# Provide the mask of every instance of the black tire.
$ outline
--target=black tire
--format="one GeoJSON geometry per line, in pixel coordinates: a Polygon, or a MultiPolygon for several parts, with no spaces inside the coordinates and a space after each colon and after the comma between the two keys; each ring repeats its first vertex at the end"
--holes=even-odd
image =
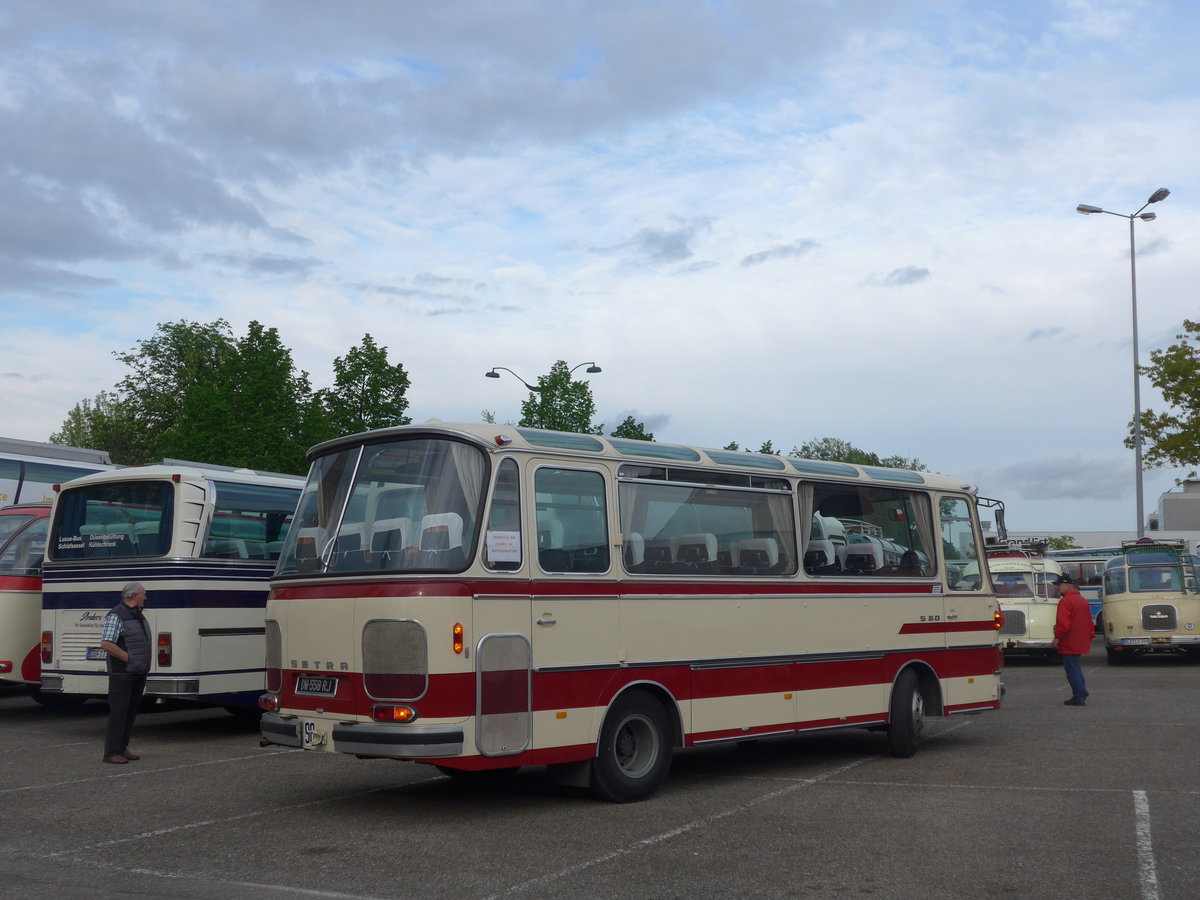
{"type": "Polygon", "coordinates": [[[906,758],[912,757],[918,749],[925,723],[925,699],[920,690],[918,677],[910,667],[900,673],[893,687],[889,711],[889,723],[887,731],[887,742],[890,753],[895,757],[906,758]]]}
{"type": "Polygon", "coordinates": [[[601,733],[598,752],[591,765],[591,789],[598,797],[611,802],[624,803],[642,801],[654,794],[666,778],[671,765],[673,749],[667,713],[658,701],[641,691],[632,691],[619,698],[607,715],[601,733]]]}

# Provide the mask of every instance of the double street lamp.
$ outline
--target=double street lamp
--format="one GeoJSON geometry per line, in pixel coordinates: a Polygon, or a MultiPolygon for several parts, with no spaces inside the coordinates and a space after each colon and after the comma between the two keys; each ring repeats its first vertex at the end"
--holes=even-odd
{"type": "Polygon", "coordinates": [[[1128,219],[1129,226],[1132,312],[1134,411],[1134,434],[1137,537],[1142,538],[1145,533],[1142,476],[1142,434],[1141,423],[1137,304],[1134,224],[1136,220],[1151,221],[1157,218],[1154,212],[1143,212],[1147,206],[1164,200],[1171,193],[1165,187],[1154,192],[1138,211],[1131,214],[1122,214],[1091,205],[1079,204],[1076,211],[1082,214],[1104,213],[1128,219]]]}
{"type": "MultiPolygon", "coordinates": [[[[539,393],[543,391],[542,387],[529,384],[512,370],[505,367],[493,367],[491,370],[485,373],[485,377],[492,378],[500,378],[500,371],[507,372],[523,384],[526,388],[532,392],[539,393]]],[[[580,363],[569,370],[568,375],[581,368],[587,365],[586,374],[595,374],[603,371],[594,361],[590,362],[580,363]]]]}

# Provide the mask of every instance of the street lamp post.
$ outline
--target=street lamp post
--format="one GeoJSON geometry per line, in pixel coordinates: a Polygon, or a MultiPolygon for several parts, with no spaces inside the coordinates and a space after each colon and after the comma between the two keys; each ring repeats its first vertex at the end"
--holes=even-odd
{"type": "Polygon", "coordinates": [[[1091,205],[1079,204],[1076,211],[1082,214],[1103,213],[1129,219],[1132,322],[1134,414],[1135,481],[1136,497],[1137,537],[1142,538],[1145,532],[1143,495],[1142,432],[1141,424],[1138,320],[1137,311],[1136,271],[1134,223],[1138,219],[1153,222],[1157,214],[1143,212],[1149,205],[1164,200],[1171,193],[1165,188],[1160,188],[1153,193],[1137,212],[1130,214],[1122,214],[1091,205]]]}
{"type": "MultiPolygon", "coordinates": [[[[493,367],[491,370],[485,373],[485,377],[492,378],[500,378],[500,372],[505,371],[512,375],[528,389],[532,392],[539,393],[543,391],[542,387],[529,384],[512,370],[505,367],[493,367]]],[[[586,374],[592,374],[601,373],[602,369],[593,361],[579,364],[571,368],[568,373],[569,376],[575,371],[587,365],[586,374]]]]}

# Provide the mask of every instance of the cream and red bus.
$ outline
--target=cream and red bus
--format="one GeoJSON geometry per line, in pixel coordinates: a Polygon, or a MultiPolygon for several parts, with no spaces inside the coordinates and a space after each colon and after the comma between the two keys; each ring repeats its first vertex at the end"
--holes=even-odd
{"type": "Polygon", "coordinates": [[[1121,553],[1106,561],[1104,574],[1102,624],[1108,662],[1115,665],[1127,662],[1138,656],[1151,653],[1172,653],[1200,657],[1200,593],[1196,582],[1200,559],[1189,553],[1186,540],[1142,538],[1123,542],[1121,553]]]}
{"type": "Polygon", "coordinates": [[[0,508],[0,684],[23,684],[35,690],[40,679],[38,640],[41,605],[41,570],[51,503],[27,503],[0,508]]]}
{"type": "Polygon", "coordinates": [[[51,698],[102,696],[107,693],[106,652],[99,646],[103,619],[119,601],[124,584],[140,581],[148,592],[145,615],[154,637],[154,655],[145,694],[254,711],[264,687],[264,611],[269,583],[303,485],[302,477],[168,461],[172,464],[125,468],[80,478],[62,487],[54,503],[43,570],[40,646],[42,693],[51,698]]]}
{"type": "Polygon", "coordinates": [[[996,710],[1002,701],[997,601],[986,576],[969,587],[947,577],[947,558],[979,562],[983,545],[973,488],[951,478],[925,473],[504,426],[430,423],[349,436],[312,448],[309,477],[275,575],[267,608],[267,684],[260,729],[265,742],[308,750],[431,763],[456,776],[505,773],[527,765],[546,765],[558,780],[588,786],[609,801],[635,801],[651,795],[666,777],[674,749],[850,726],[883,730],[891,753],[906,757],[916,752],[927,717],[996,710]],[[821,534],[865,534],[879,542],[881,552],[846,552],[842,565],[824,552],[809,554],[817,515],[821,534]]]}

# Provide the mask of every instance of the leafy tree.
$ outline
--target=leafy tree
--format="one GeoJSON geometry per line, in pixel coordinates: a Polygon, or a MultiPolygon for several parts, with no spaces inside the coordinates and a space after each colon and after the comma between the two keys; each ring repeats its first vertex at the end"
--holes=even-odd
{"type": "MultiPolygon", "coordinates": [[[[1164,349],[1151,351],[1151,363],[1139,369],[1159,391],[1169,408],[1166,412],[1142,411],[1141,424],[1144,450],[1143,462],[1147,469],[1164,466],[1179,467],[1200,467],[1200,322],[1185,320],[1183,324],[1184,332],[1176,335],[1178,342],[1164,349]]],[[[1133,447],[1132,434],[1125,445],[1133,447]]],[[[1196,477],[1194,468],[1187,477],[1196,477]]]]}
{"type": "Polygon", "coordinates": [[[1062,550],[1075,549],[1079,547],[1075,542],[1073,535],[1063,535],[1056,537],[1049,537],[1049,549],[1056,550],[1062,550]]]}
{"type": "Polygon", "coordinates": [[[144,434],[137,426],[131,409],[114,394],[101,390],[93,400],[84,399],[75,405],[63,423],[62,430],[51,435],[48,441],[61,445],[105,450],[117,464],[134,464],[147,460],[145,448],[138,446],[144,434]]]}
{"type": "Polygon", "coordinates": [[[826,437],[807,442],[801,446],[793,448],[791,455],[809,459],[847,462],[854,464],[910,469],[916,471],[927,471],[927,466],[915,458],[910,459],[899,455],[881,458],[878,454],[855,447],[847,441],[831,437],[826,437]]]}
{"type": "Polygon", "coordinates": [[[194,387],[183,402],[188,414],[176,426],[167,445],[174,451],[168,455],[204,462],[302,474],[307,468],[305,452],[311,444],[336,436],[319,402],[315,403],[307,372],[296,372],[290,350],[281,343],[277,330],[252,321],[245,337],[233,343],[232,352],[225,359],[219,382],[194,387]]]}
{"type": "Polygon", "coordinates": [[[233,336],[228,321],[218,319],[210,324],[183,321],[159,324],[157,333],[130,351],[113,355],[131,370],[115,387],[121,402],[129,411],[138,430],[139,458],[128,460],[137,465],[167,457],[185,458],[199,461],[218,462],[213,456],[201,456],[188,452],[193,448],[178,441],[179,424],[201,413],[213,394],[223,386],[225,371],[235,351],[233,336]]]}
{"type": "Polygon", "coordinates": [[[635,440],[654,441],[654,435],[645,430],[645,423],[635,421],[632,415],[628,415],[626,419],[611,432],[611,436],[615,437],[635,440]]]}
{"type": "Polygon", "coordinates": [[[236,339],[227,321],[220,319],[208,324],[183,321],[158,324],[156,333],[127,352],[113,354],[130,369],[112,393],[103,392],[93,401],[83,401],[73,409],[54,438],[69,443],[80,441],[109,450],[115,462],[138,465],[168,457],[201,462],[299,473],[306,470],[306,447],[337,435],[311,389],[306,372],[296,372],[289,350],[281,344],[277,330],[252,321],[244,338],[236,339]]]}
{"type": "Polygon", "coordinates": [[[566,362],[559,360],[553,365],[549,374],[538,378],[537,391],[530,394],[527,400],[522,403],[519,426],[588,434],[603,434],[603,428],[591,425],[596,409],[589,382],[573,380],[566,362]]]}
{"type": "Polygon", "coordinates": [[[361,344],[350,349],[344,357],[336,358],[333,363],[335,375],[334,387],[323,393],[324,404],[330,420],[338,434],[350,434],[377,428],[408,424],[411,420],[405,413],[409,404],[405,394],[411,382],[402,364],[391,365],[387,358],[387,347],[378,347],[369,333],[364,335],[361,344]]]}

